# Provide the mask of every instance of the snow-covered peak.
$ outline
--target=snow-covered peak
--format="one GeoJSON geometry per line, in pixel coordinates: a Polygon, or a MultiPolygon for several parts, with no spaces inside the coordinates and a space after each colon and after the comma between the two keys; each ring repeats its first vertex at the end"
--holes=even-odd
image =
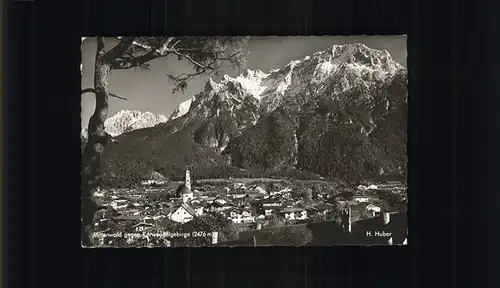
{"type": "Polygon", "coordinates": [[[239,84],[244,89],[251,95],[258,99],[260,99],[262,93],[266,90],[266,86],[262,85],[262,81],[270,75],[258,70],[254,71],[248,69],[243,73],[234,78],[227,76],[229,75],[224,75],[222,82],[221,80],[221,85],[234,84],[239,84]]]}
{"type": "Polygon", "coordinates": [[[182,116],[189,112],[189,110],[193,101],[195,100],[195,99],[194,95],[193,98],[191,98],[181,103],[175,111],[174,109],[174,111],[169,118],[169,120],[173,120],[182,116]]]}
{"type": "MultiPolygon", "coordinates": [[[[290,62],[280,69],[275,69],[266,73],[259,70],[247,70],[234,78],[226,75],[217,83],[212,78],[207,81],[204,92],[210,95],[220,94],[224,91],[233,95],[250,95],[257,99],[263,113],[269,112],[281,105],[287,99],[291,99],[300,94],[312,84],[318,87],[325,87],[332,81],[343,84],[334,90],[340,92],[358,85],[370,86],[372,82],[380,81],[393,76],[396,72],[404,67],[393,60],[387,51],[381,51],[370,48],[363,44],[355,43],[354,44],[334,45],[329,48],[290,62]]],[[[204,101],[202,99],[197,105],[203,105],[204,101]]]]}
{"type": "Polygon", "coordinates": [[[387,81],[404,67],[393,60],[387,51],[381,51],[370,48],[363,44],[355,43],[356,44],[334,45],[325,50],[308,55],[298,60],[291,61],[283,67],[272,70],[267,73],[259,70],[247,70],[235,77],[224,75],[220,81],[214,81],[211,77],[206,83],[203,91],[197,94],[196,101],[192,98],[180,104],[170,117],[170,121],[189,113],[183,123],[189,123],[190,119],[196,119],[200,117],[208,117],[213,114],[219,115],[221,110],[226,110],[233,114],[249,113],[257,109],[258,113],[250,118],[257,119],[283,105],[299,106],[310,97],[314,97],[329,89],[330,93],[341,93],[357,87],[362,87],[367,89],[378,83],[387,81]]]}
{"type": "Polygon", "coordinates": [[[152,127],[165,122],[168,120],[165,116],[160,114],[156,115],[150,112],[143,112],[136,110],[123,110],[118,112],[114,115],[108,118],[105,122],[105,128],[108,133],[113,136],[119,135],[123,133],[139,129],[152,127]]]}
{"type": "Polygon", "coordinates": [[[377,71],[384,74],[391,74],[404,67],[393,60],[388,51],[384,50],[383,51],[370,48],[363,44],[359,43],[354,44],[336,45],[331,47],[330,51],[332,56],[331,61],[336,64],[343,63],[349,66],[350,65],[358,70],[365,69],[369,70],[371,72],[377,71]]]}
{"type": "Polygon", "coordinates": [[[241,75],[241,76],[249,78],[261,79],[266,77],[270,74],[268,73],[266,73],[260,70],[254,70],[246,69],[241,75]]]}

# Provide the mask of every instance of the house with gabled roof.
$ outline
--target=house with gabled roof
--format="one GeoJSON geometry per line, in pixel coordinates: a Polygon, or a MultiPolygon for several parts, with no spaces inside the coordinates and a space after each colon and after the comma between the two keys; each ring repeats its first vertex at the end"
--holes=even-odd
{"type": "Polygon", "coordinates": [[[179,223],[184,223],[188,222],[192,220],[196,217],[196,211],[189,205],[185,203],[184,203],[176,209],[170,216],[170,219],[179,223]]]}
{"type": "Polygon", "coordinates": [[[226,210],[224,213],[228,219],[229,219],[234,223],[241,223],[242,221],[241,209],[236,207],[233,207],[233,208],[226,210]]]}
{"type": "Polygon", "coordinates": [[[243,189],[235,189],[237,190],[233,190],[232,193],[228,194],[228,196],[234,199],[238,199],[245,198],[247,195],[247,191],[243,189]]]}
{"type": "Polygon", "coordinates": [[[280,212],[280,214],[284,215],[284,218],[290,220],[303,220],[307,219],[307,210],[303,208],[285,207],[280,212]]]}
{"type": "Polygon", "coordinates": [[[357,202],[360,203],[367,203],[371,198],[371,196],[367,195],[361,191],[356,191],[352,197],[352,200],[357,202]]]}
{"type": "Polygon", "coordinates": [[[248,217],[252,215],[252,209],[247,207],[246,207],[241,210],[242,214],[240,214],[244,217],[248,217]]]}
{"type": "Polygon", "coordinates": [[[228,217],[233,218],[237,218],[241,217],[241,209],[236,207],[232,207],[234,208],[228,209],[225,212],[225,213],[228,217]]]}
{"type": "Polygon", "coordinates": [[[380,213],[382,209],[381,207],[372,203],[366,206],[366,210],[372,213],[373,217],[375,217],[377,213],[380,213]]]}
{"type": "Polygon", "coordinates": [[[241,217],[243,222],[246,223],[253,223],[255,220],[255,218],[252,214],[252,210],[247,208],[246,208],[241,211],[241,217]]]}

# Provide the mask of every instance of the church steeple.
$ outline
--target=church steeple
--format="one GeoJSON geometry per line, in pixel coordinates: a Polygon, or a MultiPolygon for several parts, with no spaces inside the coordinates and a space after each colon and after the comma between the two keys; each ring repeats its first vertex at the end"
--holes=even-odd
{"type": "Polygon", "coordinates": [[[183,203],[189,203],[194,197],[194,195],[192,191],[191,190],[191,183],[190,174],[189,170],[186,170],[185,183],[181,193],[181,195],[183,203]]]}
{"type": "Polygon", "coordinates": [[[191,185],[190,174],[189,170],[186,169],[185,180],[185,185],[188,190],[191,191],[191,185]]]}

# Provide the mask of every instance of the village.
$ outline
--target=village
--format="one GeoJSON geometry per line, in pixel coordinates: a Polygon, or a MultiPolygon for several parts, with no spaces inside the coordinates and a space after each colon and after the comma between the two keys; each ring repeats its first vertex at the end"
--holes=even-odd
{"type": "Polygon", "coordinates": [[[122,247],[124,242],[130,247],[145,245],[153,247],[164,246],[171,246],[171,239],[177,237],[206,237],[212,245],[220,245],[219,231],[195,231],[190,235],[175,232],[171,228],[185,224],[205,215],[222,215],[239,234],[275,226],[292,225],[340,220],[348,207],[349,223],[377,217],[385,213],[406,212],[406,188],[403,183],[396,181],[381,184],[361,185],[348,190],[331,191],[311,188],[298,189],[295,185],[277,184],[257,184],[263,181],[240,181],[233,179],[218,186],[208,181],[201,181],[192,186],[190,173],[187,169],[184,183],[168,185],[164,182],[151,180],[144,182],[141,189],[99,189],[93,194],[101,205],[94,218],[93,228],[95,245],[105,247],[122,247]]]}

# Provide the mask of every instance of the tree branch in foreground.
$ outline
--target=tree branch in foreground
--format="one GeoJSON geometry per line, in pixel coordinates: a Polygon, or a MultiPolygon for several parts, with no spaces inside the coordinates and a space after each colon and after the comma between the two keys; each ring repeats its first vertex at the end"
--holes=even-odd
{"type": "MultiPolygon", "coordinates": [[[[152,46],[134,41],[132,43],[134,46],[139,47],[147,53],[139,56],[134,56],[131,54],[125,55],[125,52],[120,56],[115,57],[111,64],[112,69],[119,70],[129,69],[135,67],[142,67],[148,62],[155,59],[164,57],[168,56],[171,52],[168,46],[176,37],[169,37],[163,41],[159,41],[156,45],[152,46]]],[[[118,39],[122,39],[120,36],[118,39]]],[[[176,45],[177,43],[173,44],[176,45]]]]}
{"type": "MultiPolygon", "coordinates": [[[[93,88],[86,88],[81,91],[81,94],[88,93],[95,93],[95,89],[93,88]]],[[[112,97],[124,100],[127,100],[127,98],[123,97],[117,95],[112,93],[108,93],[109,96],[112,97]]]]}
{"type": "Polygon", "coordinates": [[[170,55],[176,55],[179,60],[186,60],[194,67],[194,71],[190,73],[183,73],[179,75],[166,74],[174,84],[173,92],[185,90],[189,81],[195,77],[204,74],[217,73],[217,69],[222,67],[219,61],[236,61],[243,51],[238,50],[231,52],[226,55],[217,46],[209,45],[202,41],[198,43],[195,41],[194,45],[202,45],[194,49],[191,47],[179,47],[182,42],[182,37],[161,37],[157,38],[139,37],[124,37],[121,36],[113,38],[121,41],[113,50],[121,53],[108,53],[111,66],[112,70],[124,70],[137,67],[145,69],[149,69],[149,62],[156,59],[166,57],[170,55]],[[129,47],[124,50],[123,47],[129,47]]]}
{"type": "Polygon", "coordinates": [[[121,55],[125,52],[133,45],[135,37],[123,37],[117,45],[107,52],[106,51],[105,57],[107,57],[109,62],[110,61],[111,61],[118,56],[121,55]]]}

